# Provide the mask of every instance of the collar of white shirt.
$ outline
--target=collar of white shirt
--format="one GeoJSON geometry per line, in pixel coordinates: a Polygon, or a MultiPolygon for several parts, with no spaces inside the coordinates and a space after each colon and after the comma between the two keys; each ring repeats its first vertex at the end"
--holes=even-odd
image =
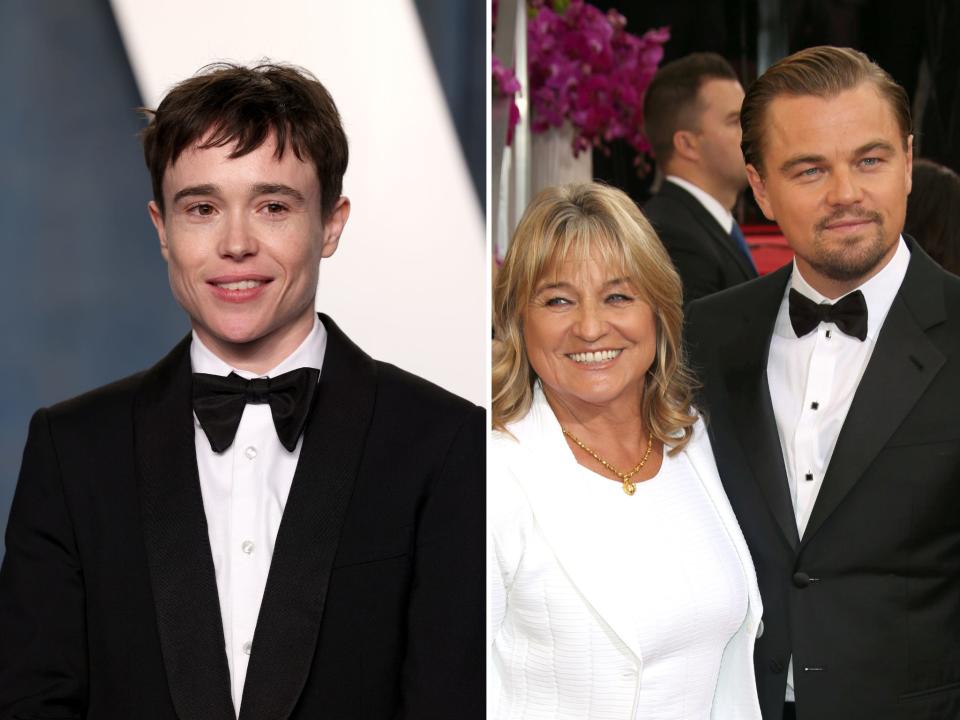
{"type": "Polygon", "coordinates": [[[712,196],[702,189],[690,182],[674,175],[666,175],[665,180],[673,183],[686,190],[696,198],[701,204],[714,218],[728,235],[732,231],[734,219],[731,212],[712,196]]]}
{"type": "MultiPolygon", "coordinates": [[[[850,292],[861,291],[866,302],[868,323],[867,338],[871,341],[875,341],[905,276],[910,258],[910,252],[901,234],[898,243],[898,247],[892,259],[875,275],[850,292]]],[[[814,289],[803,277],[798,268],[794,259],[791,277],[784,293],[774,330],[775,334],[783,337],[797,339],[789,318],[789,290],[793,289],[816,303],[834,303],[841,298],[830,300],[814,289]]]]}
{"type": "Polygon", "coordinates": [[[234,368],[220,358],[202,342],[194,330],[190,350],[191,365],[194,372],[225,376],[233,372],[247,379],[258,377],[273,377],[303,367],[322,368],[328,334],[319,319],[315,314],[314,324],[309,334],[295,350],[271,370],[261,375],[248,371],[234,368]]]}

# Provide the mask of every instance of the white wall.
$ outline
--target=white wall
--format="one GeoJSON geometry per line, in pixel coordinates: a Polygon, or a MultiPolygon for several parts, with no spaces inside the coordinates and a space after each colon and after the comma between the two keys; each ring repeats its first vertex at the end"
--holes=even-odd
{"type": "Polygon", "coordinates": [[[111,0],[145,105],[154,107],[170,87],[212,61],[223,60],[250,63],[265,57],[306,67],[322,81],[338,104],[350,143],[350,165],[344,180],[344,192],[352,200],[352,214],[336,254],[322,265],[317,303],[369,354],[408,369],[478,403],[485,403],[489,328],[486,273],[488,265],[483,220],[412,0],[346,2],[342,0],[273,0],[270,4],[253,0],[111,0]]]}

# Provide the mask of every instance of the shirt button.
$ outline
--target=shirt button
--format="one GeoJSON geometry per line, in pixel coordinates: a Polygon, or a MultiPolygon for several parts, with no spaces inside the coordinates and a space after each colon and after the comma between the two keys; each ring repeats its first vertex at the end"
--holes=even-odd
{"type": "Polygon", "coordinates": [[[257,449],[253,446],[248,446],[245,450],[245,454],[248,459],[253,460],[257,455],[257,449]]]}
{"type": "Polygon", "coordinates": [[[241,549],[244,554],[250,555],[254,551],[255,547],[255,543],[249,540],[245,540],[241,545],[241,549]]]}
{"type": "Polygon", "coordinates": [[[252,643],[249,641],[243,642],[242,649],[243,654],[250,655],[251,653],[252,643]]]}

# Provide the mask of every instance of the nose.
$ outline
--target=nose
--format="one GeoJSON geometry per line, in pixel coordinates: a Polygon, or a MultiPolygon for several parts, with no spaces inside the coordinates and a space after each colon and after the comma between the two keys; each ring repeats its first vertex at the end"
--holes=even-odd
{"type": "Polygon", "coordinates": [[[222,226],[218,246],[221,257],[239,260],[256,254],[258,249],[258,242],[252,229],[241,218],[231,218],[222,226]]]}
{"type": "Polygon", "coordinates": [[[842,166],[832,172],[826,198],[828,204],[837,206],[852,205],[862,202],[863,196],[862,189],[852,169],[842,166]]]}
{"type": "Polygon", "coordinates": [[[577,335],[583,340],[587,342],[595,341],[599,339],[606,333],[607,325],[602,308],[599,304],[589,302],[580,304],[576,325],[574,329],[577,335]]]}

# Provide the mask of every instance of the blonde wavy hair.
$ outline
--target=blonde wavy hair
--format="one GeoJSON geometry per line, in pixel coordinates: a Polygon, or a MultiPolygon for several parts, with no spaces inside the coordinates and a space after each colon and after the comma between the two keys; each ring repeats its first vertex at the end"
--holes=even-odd
{"type": "Polygon", "coordinates": [[[493,399],[492,426],[503,431],[508,423],[523,417],[530,408],[536,376],[527,357],[522,324],[524,312],[544,275],[559,264],[571,259],[584,262],[597,252],[605,264],[627,278],[654,313],[657,331],[656,354],[646,379],[641,402],[641,418],[653,437],[678,452],[689,440],[697,415],[691,404],[695,382],[684,361],[681,338],[683,320],[681,281],[656,233],[631,199],[621,191],[596,182],[547,188],[531,202],[520,221],[496,280],[493,303],[495,340],[492,371],[493,399]]]}

